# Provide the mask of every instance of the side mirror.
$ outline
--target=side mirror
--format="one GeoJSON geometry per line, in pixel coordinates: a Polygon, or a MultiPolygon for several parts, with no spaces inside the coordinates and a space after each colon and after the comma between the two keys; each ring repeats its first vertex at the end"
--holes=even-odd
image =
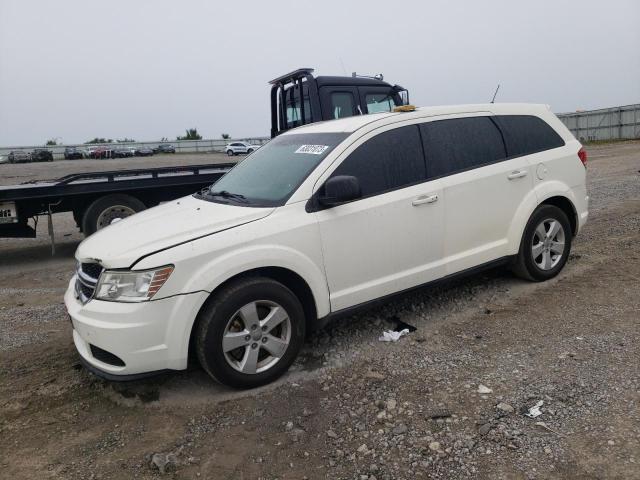
{"type": "Polygon", "coordinates": [[[331,207],[339,205],[361,197],[361,190],[358,179],[353,176],[336,176],[328,179],[324,185],[324,194],[318,197],[319,203],[324,206],[331,207]]]}

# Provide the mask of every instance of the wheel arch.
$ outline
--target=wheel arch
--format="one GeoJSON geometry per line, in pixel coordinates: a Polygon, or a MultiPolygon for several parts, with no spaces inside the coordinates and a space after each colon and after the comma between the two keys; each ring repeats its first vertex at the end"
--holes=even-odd
{"type": "Polygon", "coordinates": [[[544,189],[535,189],[531,191],[520,205],[514,217],[514,220],[508,234],[508,246],[509,254],[517,254],[520,248],[521,240],[528,222],[535,211],[539,206],[544,204],[556,206],[565,212],[569,220],[572,231],[572,236],[575,237],[578,229],[578,216],[572,192],[569,188],[550,188],[547,184],[544,189]]]}
{"type": "Polygon", "coordinates": [[[262,277],[271,279],[277,281],[290,289],[301,302],[305,316],[305,320],[308,331],[312,330],[314,323],[318,318],[318,314],[315,297],[310,286],[304,278],[297,273],[290,269],[278,266],[264,266],[250,269],[234,275],[230,277],[218,285],[209,295],[207,299],[203,302],[193,323],[189,334],[188,353],[188,357],[192,358],[194,354],[194,343],[195,339],[194,334],[197,330],[201,311],[207,306],[209,302],[214,301],[215,295],[228,285],[241,279],[252,277],[262,277]]]}
{"type": "Polygon", "coordinates": [[[559,208],[566,214],[570,224],[572,232],[572,236],[575,237],[577,233],[578,221],[578,216],[577,211],[574,204],[565,196],[560,195],[556,195],[548,198],[541,202],[540,205],[551,205],[555,206],[559,208]]]}

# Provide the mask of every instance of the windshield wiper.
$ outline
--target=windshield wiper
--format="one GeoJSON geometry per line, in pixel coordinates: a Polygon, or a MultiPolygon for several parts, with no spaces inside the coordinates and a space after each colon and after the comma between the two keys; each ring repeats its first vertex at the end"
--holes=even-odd
{"type": "Polygon", "coordinates": [[[240,194],[234,193],[229,192],[225,190],[220,190],[222,191],[209,191],[208,194],[210,196],[216,196],[224,198],[228,198],[238,200],[242,202],[243,203],[248,203],[248,202],[245,196],[240,194]]]}

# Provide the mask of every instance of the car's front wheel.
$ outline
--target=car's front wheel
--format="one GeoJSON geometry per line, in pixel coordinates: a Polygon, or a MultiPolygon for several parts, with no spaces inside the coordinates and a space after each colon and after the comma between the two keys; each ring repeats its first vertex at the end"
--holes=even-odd
{"type": "Polygon", "coordinates": [[[254,277],[233,282],[211,297],[198,316],[195,338],[196,353],[203,368],[215,379],[234,388],[252,388],[269,383],[284,374],[295,359],[303,343],[305,334],[305,315],[299,300],[286,286],[270,278],[254,277]]]}
{"type": "Polygon", "coordinates": [[[571,225],[564,211],[553,205],[540,205],[533,213],[525,229],[516,263],[513,269],[518,276],[531,281],[543,281],[555,277],[563,268],[568,258],[571,249],[572,235],[571,225]]]}

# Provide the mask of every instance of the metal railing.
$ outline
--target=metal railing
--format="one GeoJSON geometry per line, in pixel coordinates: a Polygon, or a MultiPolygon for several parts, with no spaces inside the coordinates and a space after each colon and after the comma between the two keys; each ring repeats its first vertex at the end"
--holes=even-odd
{"type": "Polygon", "coordinates": [[[227,144],[240,141],[258,145],[264,145],[270,138],[268,137],[242,137],[244,138],[224,139],[180,140],[172,141],[136,142],[116,142],[96,144],[70,144],[50,146],[28,146],[0,147],[0,155],[6,156],[12,151],[26,151],[30,152],[38,148],[44,148],[52,152],[54,159],[64,159],[64,151],[66,147],[75,147],[86,152],[89,148],[96,147],[104,147],[112,149],[132,147],[136,148],[145,147],[154,148],[161,144],[169,144],[175,147],[177,153],[217,153],[224,152],[227,144]]]}

